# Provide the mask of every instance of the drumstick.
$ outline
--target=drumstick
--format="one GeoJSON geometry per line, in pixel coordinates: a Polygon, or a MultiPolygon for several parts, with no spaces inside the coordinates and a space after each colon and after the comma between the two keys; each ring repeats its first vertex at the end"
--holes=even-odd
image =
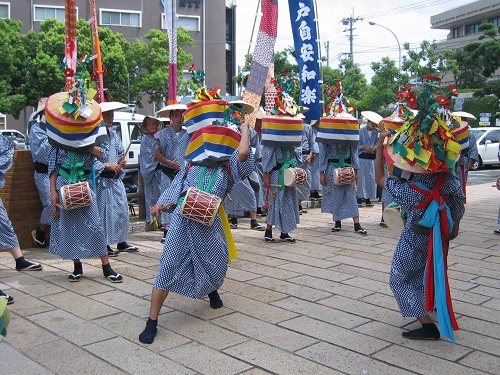
{"type": "Polygon", "coordinates": [[[226,195],[226,198],[229,200],[227,201],[232,201],[232,199],[229,193],[226,195]]]}
{"type": "Polygon", "coordinates": [[[125,158],[126,156],[127,155],[132,143],[132,141],[130,141],[122,157],[125,158]]]}
{"type": "Polygon", "coordinates": [[[160,208],[160,211],[163,211],[169,207],[177,203],[175,202],[169,202],[168,204],[164,205],[160,208]]]}
{"type": "Polygon", "coordinates": [[[275,187],[281,187],[281,185],[279,184],[270,184],[270,186],[275,187]]]}

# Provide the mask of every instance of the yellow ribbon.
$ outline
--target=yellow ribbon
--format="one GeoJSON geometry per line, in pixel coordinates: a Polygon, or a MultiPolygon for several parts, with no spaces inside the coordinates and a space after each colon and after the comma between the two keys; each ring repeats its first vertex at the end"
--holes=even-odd
{"type": "Polygon", "coordinates": [[[227,217],[226,213],[222,204],[219,205],[218,214],[221,218],[222,226],[227,241],[228,247],[228,265],[231,265],[233,259],[238,258],[238,252],[236,248],[234,240],[227,217]]]}

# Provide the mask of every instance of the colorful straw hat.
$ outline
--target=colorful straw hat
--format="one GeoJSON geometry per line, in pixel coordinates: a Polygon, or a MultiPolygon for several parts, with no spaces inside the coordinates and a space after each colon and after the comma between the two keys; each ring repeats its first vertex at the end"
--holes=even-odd
{"type": "Polygon", "coordinates": [[[113,102],[105,102],[99,103],[102,113],[112,111],[114,111],[126,108],[128,106],[125,104],[120,102],[116,102],[112,101],[113,102]]]}
{"type": "Polygon", "coordinates": [[[369,121],[375,123],[377,126],[383,118],[382,117],[382,116],[375,112],[371,111],[362,111],[361,114],[364,117],[369,121]]]}
{"type": "Polygon", "coordinates": [[[185,159],[189,162],[198,165],[211,165],[214,163],[228,160],[237,148],[238,148],[241,137],[239,133],[232,129],[224,126],[216,125],[209,125],[201,128],[192,134],[190,142],[186,151],[185,159]]]}
{"type": "Polygon", "coordinates": [[[57,147],[71,151],[84,152],[91,150],[95,144],[99,144],[108,139],[106,128],[102,119],[101,109],[98,103],[93,100],[86,101],[85,106],[81,103],[77,105],[72,93],[66,92],[61,92],[51,95],[47,100],[45,106],[45,113],[46,127],[49,143],[57,147]]]}

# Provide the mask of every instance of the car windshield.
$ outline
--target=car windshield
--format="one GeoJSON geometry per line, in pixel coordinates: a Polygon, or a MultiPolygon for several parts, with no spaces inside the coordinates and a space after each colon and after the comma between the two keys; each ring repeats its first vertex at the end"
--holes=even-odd
{"type": "Polygon", "coordinates": [[[470,129],[470,130],[476,139],[477,141],[486,131],[486,129],[480,129],[476,128],[474,129],[470,129]]]}

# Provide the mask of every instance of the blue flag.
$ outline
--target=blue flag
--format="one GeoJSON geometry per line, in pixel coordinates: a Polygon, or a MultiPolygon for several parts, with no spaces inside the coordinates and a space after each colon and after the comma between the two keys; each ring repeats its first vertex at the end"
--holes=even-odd
{"type": "Polygon", "coordinates": [[[310,108],[308,112],[304,113],[305,119],[310,120],[318,120],[322,115],[320,77],[318,42],[313,0],[289,0],[289,9],[295,48],[299,71],[300,90],[299,105],[310,108]]]}

